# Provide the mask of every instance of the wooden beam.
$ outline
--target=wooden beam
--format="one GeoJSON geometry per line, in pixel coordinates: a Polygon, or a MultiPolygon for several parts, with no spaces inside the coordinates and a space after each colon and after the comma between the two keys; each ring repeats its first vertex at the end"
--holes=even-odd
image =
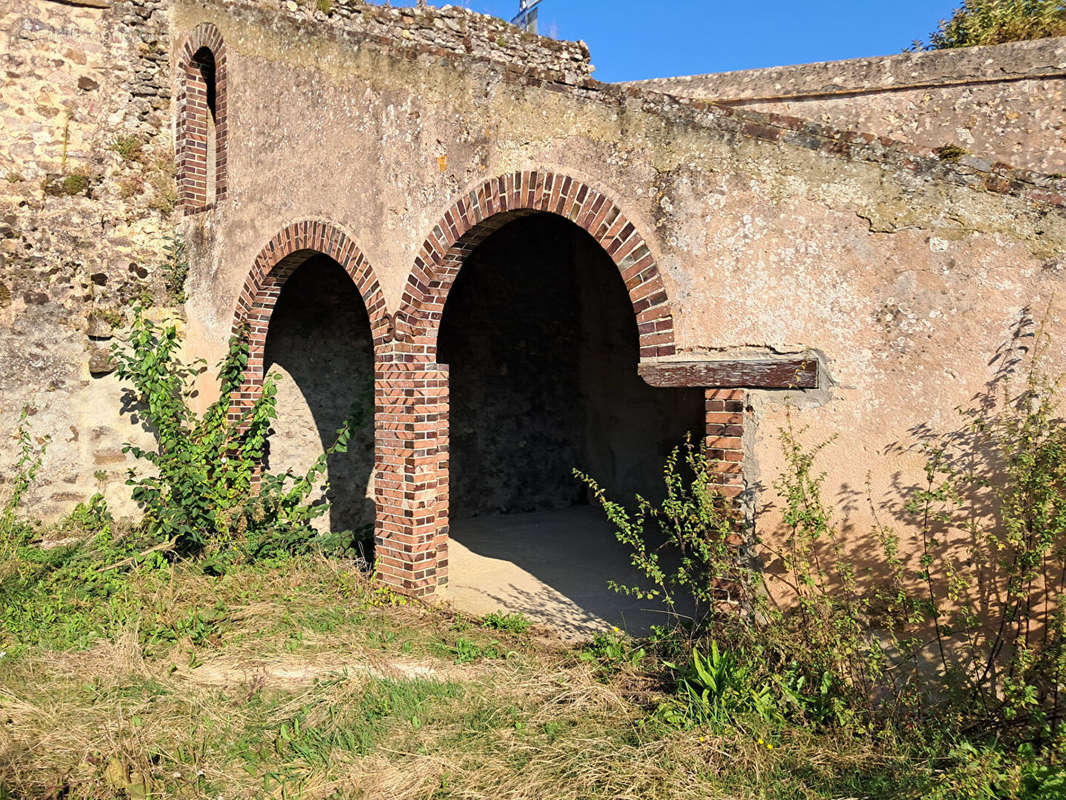
{"type": "Polygon", "coordinates": [[[688,387],[774,389],[809,389],[818,387],[818,360],[812,356],[804,358],[788,358],[768,360],[719,360],[643,363],[638,366],[638,373],[650,386],[667,388],[688,387]]]}

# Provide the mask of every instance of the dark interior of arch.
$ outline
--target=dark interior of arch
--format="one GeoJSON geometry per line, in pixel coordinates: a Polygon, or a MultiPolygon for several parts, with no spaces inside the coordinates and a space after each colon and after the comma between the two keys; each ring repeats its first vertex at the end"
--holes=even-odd
{"type": "Polygon", "coordinates": [[[575,466],[594,476],[613,496],[631,499],[634,492],[655,496],[662,494],[662,466],[667,453],[690,431],[697,437],[703,427],[704,403],[701,389],[652,389],[638,375],[638,334],[632,306],[617,267],[593,238],[570,221],[546,213],[515,219],[485,240],[468,258],[449,294],[440,329],[438,359],[450,369],[450,472],[452,520],[488,513],[511,513],[557,509],[588,502],[587,492],[570,474],[575,466]]]}
{"type": "Polygon", "coordinates": [[[350,276],[333,258],[314,253],[293,272],[282,288],[269,324],[264,369],[279,378],[277,416],[269,445],[267,469],[275,473],[290,469],[301,475],[336,438],[337,431],[352,412],[354,403],[361,412],[362,422],[354,430],[346,453],[333,454],[328,461],[330,512],[320,520],[320,527],[336,533],[352,529],[367,555],[374,516],[370,482],[373,469],[373,412],[372,408],[373,358],[370,325],[364,303],[350,276]]]}
{"type": "Polygon", "coordinates": [[[201,47],[194,55],[194,61],[206,86],[207,104],[210,117],[213,121],[216,117],[217,99],[216,64],[214,55],[208,47],[201,47]]]}

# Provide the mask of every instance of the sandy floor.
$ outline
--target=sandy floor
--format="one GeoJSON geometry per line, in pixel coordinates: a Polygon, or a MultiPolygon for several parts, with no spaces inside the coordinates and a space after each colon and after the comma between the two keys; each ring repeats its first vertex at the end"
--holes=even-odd
{"type": "Polygon", "coordinates": [[[583,638],[614,625],[636,634],[647,632],[648,626],[664,620],[661,606],[651,601],[637,600],[608,589],[610,579],[629,585],[641,583],[635,570],[629,565],[627,551],[617,542],[600,509],[586,506],[559,511],[509,515],[490,515],[454,522],[449,549],[449,583],[445,599],[460,611],[482,614],[497,610],[519,612],[572,638],[583,638]]]}

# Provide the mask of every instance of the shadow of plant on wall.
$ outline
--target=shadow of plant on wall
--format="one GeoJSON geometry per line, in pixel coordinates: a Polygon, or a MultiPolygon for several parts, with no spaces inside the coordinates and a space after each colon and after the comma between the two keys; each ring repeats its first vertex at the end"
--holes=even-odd
{"type": "MultiPolygon", "coordinates": [[[[1033,744],[1050,754],[1062,748],[1066,669],[1066,425],[1058,415],[1058,381],[1045,372],[1048,338],[1026,313],[1012,338],[993,359],[994,376],[962,414],[962,425],[945,433],[916,425],[912,440],[889,451],[917,452],[924,458],[924,481],[908,484],[897,474],[888,499],[876,502],[872,485],[861,494],[846,486],[839,505],[826,501],[819,456],[832,440],[811,444],[791,411],[778,437],[786,460],[773,486],[780,522],[756,536],[757,559],[747,559],[737,511],[704,480],[700,453],[690,447],[666,463],[667,498],[659,504],[636,498],[635,511],[596,493],[620,540],[630,545],[633,564],[667,596],[690,592],[707,613],[679,621],[668,639],[684,642],[677,668],[678,685],[692,686],[692,668],[714,644],[737,656],[754,691],[769,687],[778,704],[814,724],[844,725],[868,732],[883,724],[977,741],[989,736],[1004,745],[1033,744]],[[874,522],[861,532],[848,522],[848,512],[862,497],[870,506],[874,522]],[[668,547],[681,555],[679,566],[664,570],[664,551],[648,545],[654,530],[665,534],[668,547]]],[[[687,718],[671,705],[674,718],[687,718]]]]}
{"type": "Polygon", "coordinates": [[[889,446],[882,455],[920,454],[924,462],[924,481],[908,481],[897,472],[885,498],[878,501],[868,478],[864,493],[844,486],[836,510],[821,501],[823,475],[814,467],[820,446],[801,444],[802,431],[788,425],[781,435],[789,470],[774,484],[784,503],[784,532],[761,542],[763,552],[772,554],[768,580],[772,596],[785,598],[782,607],[801,615],[805,640],[814,632],[832,632],[819,643],[826,650],[833,645],[855,661],[841,675],[861,689],[872,713],[910,714],[945,721],[964,734],[996,732],[1010,739],[1044,742],[1058,739],[1064,714],[1061,692],[1066,686],[1066,610],[1061,606],[1066,583],[1066,427],[1059,415],[1058,380],[1045,371],[1048,337],[1025,310],[1012,335],[992,359],[993,376],[971,403],[959,410],[961,425],[944,432],[922,423],[910,429],[910,440],[889,446]],[[860,500],[869,504],[874,524],[863,533],[837,521],[837,514],[845,520],[860,500]]]}
{"type": "MultiPolygon", "coordinates": [[[[900,578],[921,587],[911,601],[926,627],[923,639],[913,638],[911,655],[917,668],[930,670],[976,702],[970,726],[1021,729],[1038,736],[1057,736],[1064,713],[1061,691],[1066,685],[1066,611],[1061,604],[1066,585],[1066,425],[1059,415],[1061,377],[1049,375],[1045,367],[1050,338],[1026,308],[1010,337],[991,360],[993,377],[967,407],[960,409],[961,425],[941,433],[921,424],[911,429],[911,442],[893,445],[886,453],[918,452],[925,458],[924,483],[905,483],[897,473],[890,498],[876,507],[916,531],[913,541],[896,556],[900,578]]],[[[895,534],[879,525],[874,534],[884,542],[895,534]]]]}

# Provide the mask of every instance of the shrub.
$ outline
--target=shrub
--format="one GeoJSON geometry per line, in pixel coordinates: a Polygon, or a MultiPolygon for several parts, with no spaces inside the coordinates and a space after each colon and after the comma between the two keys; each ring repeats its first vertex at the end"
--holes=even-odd
{"type": "Polygon", "coordinates": [[[359,423],[363,411],[355,411],[338,432],[337,441],[320,456],[305,475],[260,473],[271,422],[276,416],[274,382],[268,377],[257,400],[234,419],[230,419],[230,397],[240,388],[248,358],[245,338],[235,334],[219,367],[220,397],[200,416],[189,405],[195,381],[204,370],[203,363],[185,364],[179,357],[180,339],[175,325],[155,325],[138,308],[127,342],[112,348],[120,377],[132,384],[131,399],[139,405],[157,443],[152,451],[128,443],[124,449],[152,467],[147,475],[131,469],[128,482],[133,488],[133,497],[144,510],[144,528],[180,556],[207,555],[206,567],[220,571],[235,558],[254,559],[304,551],[323,541],[310,524],[329,509],[326,501],[311,502],[310,496],[325,474],[328,456],[345,450],[353,421],[359,423]]]}
{"type": "Polygon", "coordinates": [[[942,679],[959,685],[970,725],[985,730],[1008,730],[1024,739],[1059,737],[1064,709],[1062,693],[1066,686],[1066,610],[1062,603],[1066,586],[1066,426],[1058,416],[1058,382],[1049,378],[1041,368],[1047,337],[1038,331],[1033,337],[1031,360],[1019,393],[1010,393],[1012,374],[1001,375],[1000,397],[988,397],[982,407],[966,411],[962,435],[937,439],[927,444],[926,485],[914,493],[906,507],[921,524],[921,563],[915,578],[923,586],[942,679]]]}
{"type": "MultiPolygon", "coordinates": [[[[927,726],[954,738],[1037,744],[1042,753],[1066,743],[1062,727],[1066,683],[1066,425],[1058,416],[1058,385],[1041,371],[1045,336],[1035,337],[1028,373],[1001,375],[998,393],[967,413],[962,430],[925,441],[926,483],[912,490],[900,513],[914,531],[911,562],[897,532],[877,522],[872,529],[874,548],[864,548],[861,568],[846,546],[846,537],[823,496],[824,475],[816,466],[826,442],[810,446],[789,419],[779,434],[786,464],[774,485],[780,498],[781,530],[756,542],[760,556],[773,567],[764,571],[731,543],[743,540],[740,516],[713,489],[703,457],[686,441],[683,461],[675,450],[666,463],[667,499],[656,506],[636,496],[634,512],[609,499],[585,476],[639,571],[659,589],[640,596],[661,596],[675,609],[687,599],[710,611],[692,621],[678,617],[680,638],[701,643],[678,663],[677,701],[667,705],[676,720],[720,722],[743,697],[749,711],[765,718],[764,707],[750,697],[773,698],[781,712],[810,723],[866,729],[883,722],[919,730],[927,726]],[[673,549],[681,566],[672,571],[662,567],[664,549],[673,549]],[[724,586],[732,587],[743,603],[717,603],[724,586]],[[661,536],[661,548],[648,543],[661,536]]],[[[659,637],[677,653],[676,641],[659,637]]]]}
{"type": "Polygon", "coordinates": [[[757,575],[747,566],[736,536],[738,515],[735,510],[716,490],[705,454],[687,437],[684,444],[670,452],[664,467],[665,499],[656,505],[638,494],[633,510],[609,498],[594,478],[574,469],[574,475],[589,488],[615,529],[615,536],[630,549],[630,562],[653,586],[649,589],[610,582],[612,590],[641,599],[662,601],[676,620],[685,622],[687,627],[697,631],[717,607],[735,605],[749,609],[753,606],[757,575]],[[661,536],[661,543],[652,543],[661,536]]]}
{"type": "Polygon", "coordinates": [[[928,43],[914,42],[915,49],[944,49],[993,44],[1066,35],[1066,7],[1061,0],[964,0],[962,5],[954,12],[950,20],[940,22],[937,30],[930,35],[928,43]]]}

